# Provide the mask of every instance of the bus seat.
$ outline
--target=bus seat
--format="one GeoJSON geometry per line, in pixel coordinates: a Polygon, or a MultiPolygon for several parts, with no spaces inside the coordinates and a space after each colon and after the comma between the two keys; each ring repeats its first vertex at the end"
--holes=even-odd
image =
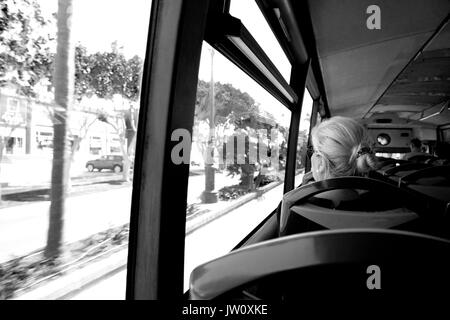
{"type": "Polygon", "coordinates": [[[326,191],[316,195],[310,200],[321,203],[324,203],[324,206],[327,206],[335,208],[340,207],[344,204],[359,199],[360,195],[356,190],[350,189],[338,189],[334,190],[326,191]]]}
{"type": "Polygon", "coordinates": [[[277,299],[301,301],[299,297],[313,296],[322,298],[327,294],[366,294],[370,291],[366,285],[368,265],[380,266],[383,275],[381,287],[383,295],[392,294],[437,296],[450,287],[450,278],[447,273],[450,268],[450,241],[440,238],[406,231],[374,229],[346,229],[311,232],[273,239],[235,250],[226,255],[196,267],[190,275],[190,300],[211,299],[277,299]]]}
{"type": "Polygon", "coordinates": [[[362,228],[390,228],[395,227],[418,218],[418,215],[414,212],[405,208],[398,208],[384,211],[366,212],[343,210],[338,210],[325,208],[309,203],[308,203],[292,207],[291,210],[300,216],[328,229],[362,228]]]}
{"type": "Polygon", "coordinates": [[[389,176],[401,174],[403,172],[410,172],[430,167],[431,165],[423,163],[415,162],[407,162],[409,163],[405,163],[398,166],[396,166],[384,171],[384,174],[389,176]]]}
{"type": "Polygon", "coordinates": [[[450,161],[449,159],[439,158],[433,158],[435,159],[431,159],[426,162],[428,164],[430,164],[434,166],[449,165],[450,165],[450,161]]]}
{"type": "Polygon", "coordinates": [[[408,174],[402,176],[400,181],[401,185],[416,184],[420,185],[443,186],[450,186],[450,166],[433,166],[431,167],[425,168],[421,170],[417,170],[408,174]]]}
{"type": "Polygon", "coordinates": [[[409,158],[408,161],[416,163],[426,163],[428,161],[432,161],[436,159],[437,158],[432,155],[429,155],[426,154],[422,155],[417,155],[409,158]]]}
{"type": "Polygon", "coordinates": [[[287,193],[283,198],[280,215],[279,235],[283,236],[297,233],[324,229],[337,228],[364,227],[380,227],[391,228],[418,218],[420,212],[423,213],[427,210],[426,205],[416,194],[379,180],[360,177],[342,177],[317,182],[306,185],[287,193]],[[340,201],[324,201],[323,193],[345,189],[346,194],[353,187],[353,198],[349,197],[340,201]]]}
{"type": "Polygon", "coordinates": [[[427,186],[415,184],[410,184],[412,185],[408,185],[408,188],[412,189],[428,196],[439,200],[448,203],[450,203],[450,187],[444,186],[427,186]]]}

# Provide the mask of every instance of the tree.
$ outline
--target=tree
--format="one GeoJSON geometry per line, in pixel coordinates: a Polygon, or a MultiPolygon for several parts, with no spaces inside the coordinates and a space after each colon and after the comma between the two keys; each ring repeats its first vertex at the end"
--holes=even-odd
{"type": "Polygon", "coordinates": [[[54,37],[55,33],[54,17],[44,15],[41,10],[37,0],[0,0],[0,88],[13,83],[17,85],[18,93],[26,96],[35,97],[35,86],[43,79],[47,79],[51,78],[51,68],[53,60],[56,41],[54,37]]]}
{"type": "MultiPolygon", "coordinates": [[[[258,105],[252,97],[247,93],[243,92],[229,84],[222,84],[219,82],[215,82],[215,111],[216,137],[218,132],[223,132],[230,128],[233,128],[232,132],[240,131],[244,136],[255,135],[259,129],[265,129],[268,133],[273,128],[277,128],[280,133],[285,137],[288,133],[286,129],[277,125],[273,115],[264,112],[260,110],[258,105]]],[[[257,166],[262,167],[261,159],[257,159],[257,164],[250,163],[248,156],[245,164],[237,164],[237,154],[234,154],[234,163],[226,165],[228,170],[231,174],[241,174],[241,185],[249,189],[253,189],[256,187],[253,177],[257,169],[257,166]]],[[[196,127],[202,122],[209,121],[208,103],[209,83],[201,80],[198,81],[196,107],[195,111],[196,127]]],[[[228,137],[222,136],[223,139],[216,139],[216,148],[223,151],[223,144],[228,137]]],[[[199,139],[200,150],[206,150],[206,143],[205,139],[199,139]]],[[[249,150],[249,141],[247,137],[246,142],[246,149],[249,150]]],[[[222,153],[222,158],[226,155],[222,153]]],[[[265,146],[270,150],[269,146],[265,146]]]]}
{"type": "Polygon", "coordinates": [[[143,62],[141,58],[137,56],[127,59],[121,51],[121,49],[115,41],[111,46],[111,51],[107,52],[99,52],[92,54],[88,54],[86,48],[80,45],[76,46],[76,73],[75,92],[76,96],[79,100],[84,96],[91,96],[95,94],[98,98],[111,99],[117,94],[128,100],[135,101],[139,99],[141,72],[143,62]]]}
{"type": "Polygon", "coordinates": [[[141,72],[143,62],[141,58],[137,56],[127,59],[123,54],[118,46],[116,42],[112,43],[110,52],[99,52],[92,54],[88,54],[85,48],[81,46],[77,46],[76,51],[76,72],[75,95],[80,101],[83,96],[90,96],[94,95],[103,99],[109,99],[113,101],[116,110],[101,110],[98,114],[97,119],[110,125],[118,136],[120,145],[124,160],[123,177],[124,181],[129,181],[130,177],[129,173],[134,153],[138,115],[138,107],[137,100],[139,99],[141,72]]]}
{"type": "Polygon", "coordinates": [[[65,200],[67,196],[67,190],[69,182],[69,171],[70,167],[69,154],[68,131],[67,127],[69,114],[73,96],[75,68],[74,61],[74,49],[71,38],[72,0],[59,0],[58,4],[57,25],[57,48],[55,60],[55,71],[53,81],[55,89],[55,102],[58,110],[55,114],[54,131],[53,152],[53,161],[51,181],[51,199],[47,243],[44,254],[47,259],[58,258],[60,253],[63,235],[65,207],[65,200]]]}
{"type": "Polygon", "coordinates": [[[305,167],[305,163],[304,162],[306,158],[307,148],[308,138],[308,134],[306,130],[301,130],[303,131],[299,131],[299,134],[297,144],[296,168],[296,169],[300,169],[305,167]]]}
{"type": "MultiPolygon", "coordinates": [[[[258,113],[258,108],[253,98],[248,93],[244,92],[244,93],[230,84],[222,84],[219,82],[215,82],[215,121],[217,123],[223,123],[227,121],[232,114],[237,117],[243,114],[254,113],[258,113]]],[[[196,121],[203,121],[208,119],[209,115],[207,103],[207,99],[209,92],[209,83],[202,80],[199,80],[197,88],[197,96],[195,112],[195,117],[196,121]]]]}
{"type": "Polygon", "coordinates": [[[69,129],[70,139],[71,137],[70,154],[70,160],[72,164],[75,160],[75,156],[80,147],[81,143],[86,137],[91,127],[98,119],[98,116],[99,115],[84,111],[80,111],[79,114],[81,114],[81,120],[78,124],[78,132],[74,133],[71,129],[69,129]]]}
{"type": "Polygon", "coordinates": [[[113,113],[102,112],[98,116],[98,120],[99,120],[110,125],[118,136],[122,154],[123,155],[124,163],[122,170],[124,181],[130,181],[130,169],[133,161],[136,139],[138,113],[138,109],[131,104],[129,109],[113,113]]]}
{"type": "MultiPolygon", "coordinates": [[[[35,0],[22,0],[18,1],[6,0],[0,0],[0,88],[11,87],[15,90],[14,94],[18,94],[23,95],[29,98],[36,96],[35,88],[40,82],[40,81],[49,77],[51,73],[51,67],[55,42],[53,37],[54,31],[54,25],[51,17],[44,16],[37,1],[35,0]]],[[[17,121],[17,115],[7,111],[2,117],[5,124],[9,127],[8,134],[0,138],[0,162],[2,161],[4,149],[16,128],[24,124],[22,121],[17,121]]],[[[1,190],[0,192],[0,203],[1,201],[1,190]]]]}

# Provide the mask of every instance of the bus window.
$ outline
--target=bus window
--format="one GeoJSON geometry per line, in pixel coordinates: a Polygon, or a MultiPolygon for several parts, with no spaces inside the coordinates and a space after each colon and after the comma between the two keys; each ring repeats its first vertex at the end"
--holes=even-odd
{"type": "Polygon", "coordinates": [[[297,146],[296,172],[295,182],[295,186],[300,185],[302,180],[305,168],[305,163],[307,155],[307,149],[308,145],[309,133],[310,124],[313,101],[307,89],[305,91],[303,99],[301,115],[299,128],[299,132],[297,146]]]}
{"type": "Polygon", "coordinates": [[[317,113],[317,118],[316,123],[319,124],[322,120],[322,118],[320,112],[317,113]]]}
{"type": "Polygon", "coordinates": [[[0,210],[0,299],[125,299],[127,253],[136,130],[140,103],[140,85],[150,14],[151,1],[139,0],[129,3],[123,0],[63,1],[18,0],[2,2],[2,30],[0,40],[2,68],[0,86],[0,172],[1,197],[0,210]],[[114,271],[120,271],[115,282],[107,288],[82,291],[94,281],[114,271]]]}
{"type": "Polygon", "coordinates": [[[446,128],[442,129],[442,141],[446,142],[450,142],[450,128],[446,128]]]}
{"type": "Polygon", "coordinates": [[[281,73],[286,81],[289,82],[291,75],[291,65],[289,61],[275,36],[258,6],[254,0],[232,0],[230,4],[230,14],[235,17],[241,20],[244,25],[249,31],[258,43],[281,73]]]}
{"type": "Polygon", "coordinates": [[[185,290],[187,286],[190,273],[197,265],[224,254],[230,251],[269,214],[275,210],[282,196],[290,118],[290,111],[266,91],[222,55],[203,42],[197,90],[188,187],[185,256],[185,290]]]}

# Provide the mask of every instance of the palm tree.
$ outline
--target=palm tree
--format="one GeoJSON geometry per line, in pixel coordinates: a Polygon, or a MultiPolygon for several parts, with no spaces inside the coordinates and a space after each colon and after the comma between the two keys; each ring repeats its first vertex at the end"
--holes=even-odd
{"type": "Polygon", "coordinates": [[[73,96],[75,71],[74,58],[75,52],[71,37],[72,0],[58,0],[57,27],[57,50],[55,60],[55,68],[53,82],[55,89],[55,97],[56,109],[54,115],[54,139],[53,143],[54,149],[51,182],[51,200],[47,241],[47,245],[45,251],[45,258],[56,258],[60,256],[64,224],[65,201],[69,183],[70,157],[68,135],[68,117],[73,96]]]}

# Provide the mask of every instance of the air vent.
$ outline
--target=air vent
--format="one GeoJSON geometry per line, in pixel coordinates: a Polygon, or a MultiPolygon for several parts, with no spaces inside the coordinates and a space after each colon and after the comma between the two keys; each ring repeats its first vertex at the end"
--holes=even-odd
{"type": "Polygon", "coordinates": [[[376,119],[376,123],[392,123],[392,119],[385,119],[381,118],[383,119],[376,119]]]}
{"type": "Polygon", "coordinates": [[[409,137],[409,133],[407,132],[402,132],[401,135],[401,137],[409,137]]]}

